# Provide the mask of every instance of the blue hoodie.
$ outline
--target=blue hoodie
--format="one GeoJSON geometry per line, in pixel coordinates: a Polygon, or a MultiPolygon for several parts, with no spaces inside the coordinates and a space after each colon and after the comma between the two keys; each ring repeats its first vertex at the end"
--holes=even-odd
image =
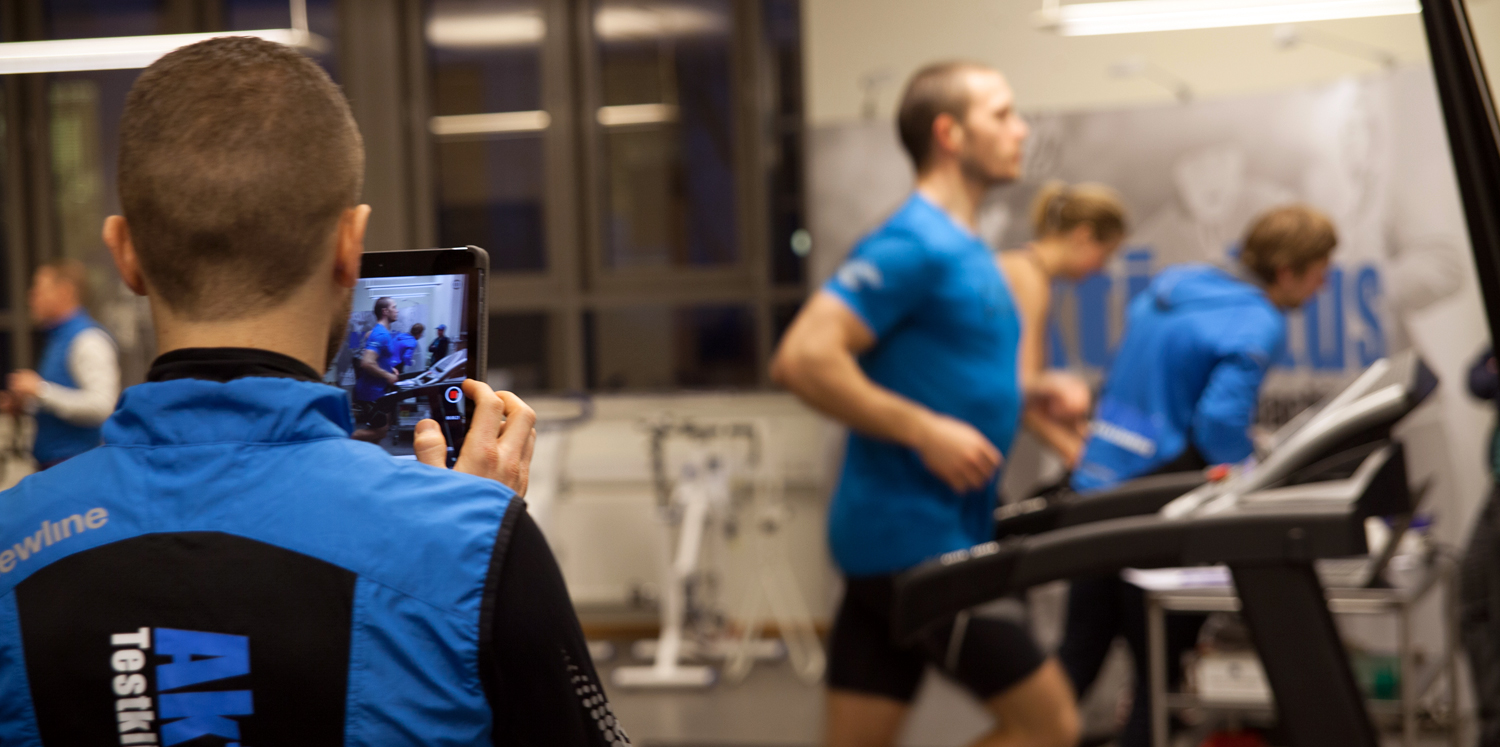
{"type": "Polygon", "coordinates": [[[1258,286],[1219,268],[1206,265],[1181,265],[1164,270],[1128,307],[1125,333],[1108,376],[1084,454],[1071,480],[1078,491],[1104,488],[1149,473],[1181,456],[1191,445],[1210,464],[1239,462],[1254,453],[1249,429],[1256,417],[1259,388],[1268,368],[1285,347],[1286,318],[1258,286]]]}

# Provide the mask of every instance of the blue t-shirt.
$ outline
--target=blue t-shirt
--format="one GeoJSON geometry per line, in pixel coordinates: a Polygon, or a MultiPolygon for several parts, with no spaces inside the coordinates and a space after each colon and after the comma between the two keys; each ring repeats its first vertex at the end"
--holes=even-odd
{"type": "MultiPolygon", "coordinates": [[[[400,361],[395,346],[393,336],[383,324],[378,324],[371,330],[362,349],[376,352],[376,364],[385,371],[394,372],[400,361]]],[[[385,381],[366,372],[361,366],[357,371],[353,398],[358,401],[373,401],[383,394],[387,385],[385,381]]]]}
{"type": "Polygon", "coordinates": [[[1090,437],[1071,483],[1079,491],[1108,488],[1122,481],[1149,474],[1176,459],[1191,446],[1210,464],[1239,462],[1254,453],[1249,430],[1257,415],[1259,389],[1270,364],[1280,356],[1286,341],[1285,317],[1255,284],[1210,265],[1190,264],[1165,269],[1129,305],[1123,337],[1101,394],[1090,437]]]}
{"type": "MultiPolygon", "coordinates": [[[[863,320],[878,340],[858,361],[873,382],[936,411],[972,424],[1004,453],[1008,452],[1019,422],[1022,398],[1018,375],[1019,318],[1007,286],[988,247],[926,199],[915,193],[885,224],[861,241],[824,289],[838,296],[863,320]]],[[[914,449],[851,432],[839,483],[830,508],[829,537],[833,556],[844,572],[852,576],[893,573],[944,553],[990,540],[998,475],[981,489],[959,495],[927,469],[914,449]]]]}

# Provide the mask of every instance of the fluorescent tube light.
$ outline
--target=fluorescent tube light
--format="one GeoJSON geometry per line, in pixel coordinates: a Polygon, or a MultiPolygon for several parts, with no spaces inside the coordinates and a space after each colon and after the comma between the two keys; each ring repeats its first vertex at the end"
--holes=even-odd
{"type": "Polygon", "coordinates": [[[596,117],[600,125],[607,127],[616,127],[659,124],[675,122],[678,116],[678,109],[675,105],[661,104],[638,104],[636,105],[619,105],[599,107],[596,117]]]}
{"type": "Polygon", "coordinates": [[[1095,2],[1063,4],[1050,3],[1035,15],[1036,26],[1067,36],[1095,35],[1291,23],[1420,13],[1419,0],[1116,0],[1111,2],[1095,2]]]}
{"type": "Polygon", "coordinates": [[[329,47],[327,40],[303,30],[293,28],[184,34],[115,37],[0,43],[0,74],[64,72],[144,68],[175,49],[212,38],[227,36],[252,36],[298,48],[325,52],[329,47]]]}
{"type": "Polygon", "coordinates": [[[477,136],[543,132],[550,126],[550,116],[545,110],[437,116],[431,118],[429,128],[434,136],[444,137],[477,136]]]}

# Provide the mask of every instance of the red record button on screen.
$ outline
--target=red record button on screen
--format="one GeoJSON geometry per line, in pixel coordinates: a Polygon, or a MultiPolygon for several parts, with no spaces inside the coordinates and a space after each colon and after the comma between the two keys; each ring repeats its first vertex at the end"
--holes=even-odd
{"type": "Polygon", "coordinates": [[[460,386],[450,386],[445,393],[445,397],[446,401],[453,404],[457,404],[462,399],[462,392],[460,386]]]}

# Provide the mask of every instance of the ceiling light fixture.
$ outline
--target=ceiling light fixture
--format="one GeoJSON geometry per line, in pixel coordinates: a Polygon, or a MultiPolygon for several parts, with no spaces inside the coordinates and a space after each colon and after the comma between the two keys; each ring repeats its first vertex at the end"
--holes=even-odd
{"type": "Polygon", "coordinates": [[[1033,16],[1036,26],[1067,36],[1096,35],[1291,23],[1420,13],[1419,0],[1128,0],[1063,4],[1057,0],[1045,0],[1043,8],[1033,16]]]}
{"type": "Polygon", "coordinates": [[[291,0],[292,28],[141,36],[131,36],[0,43],[0,74],[45,73],[144,68],[175,49],[212,38],[227,36],[252,36],[310,51],[323,52],[329,49],[328,41],[308,30],[305,0],[291,0]]]}

